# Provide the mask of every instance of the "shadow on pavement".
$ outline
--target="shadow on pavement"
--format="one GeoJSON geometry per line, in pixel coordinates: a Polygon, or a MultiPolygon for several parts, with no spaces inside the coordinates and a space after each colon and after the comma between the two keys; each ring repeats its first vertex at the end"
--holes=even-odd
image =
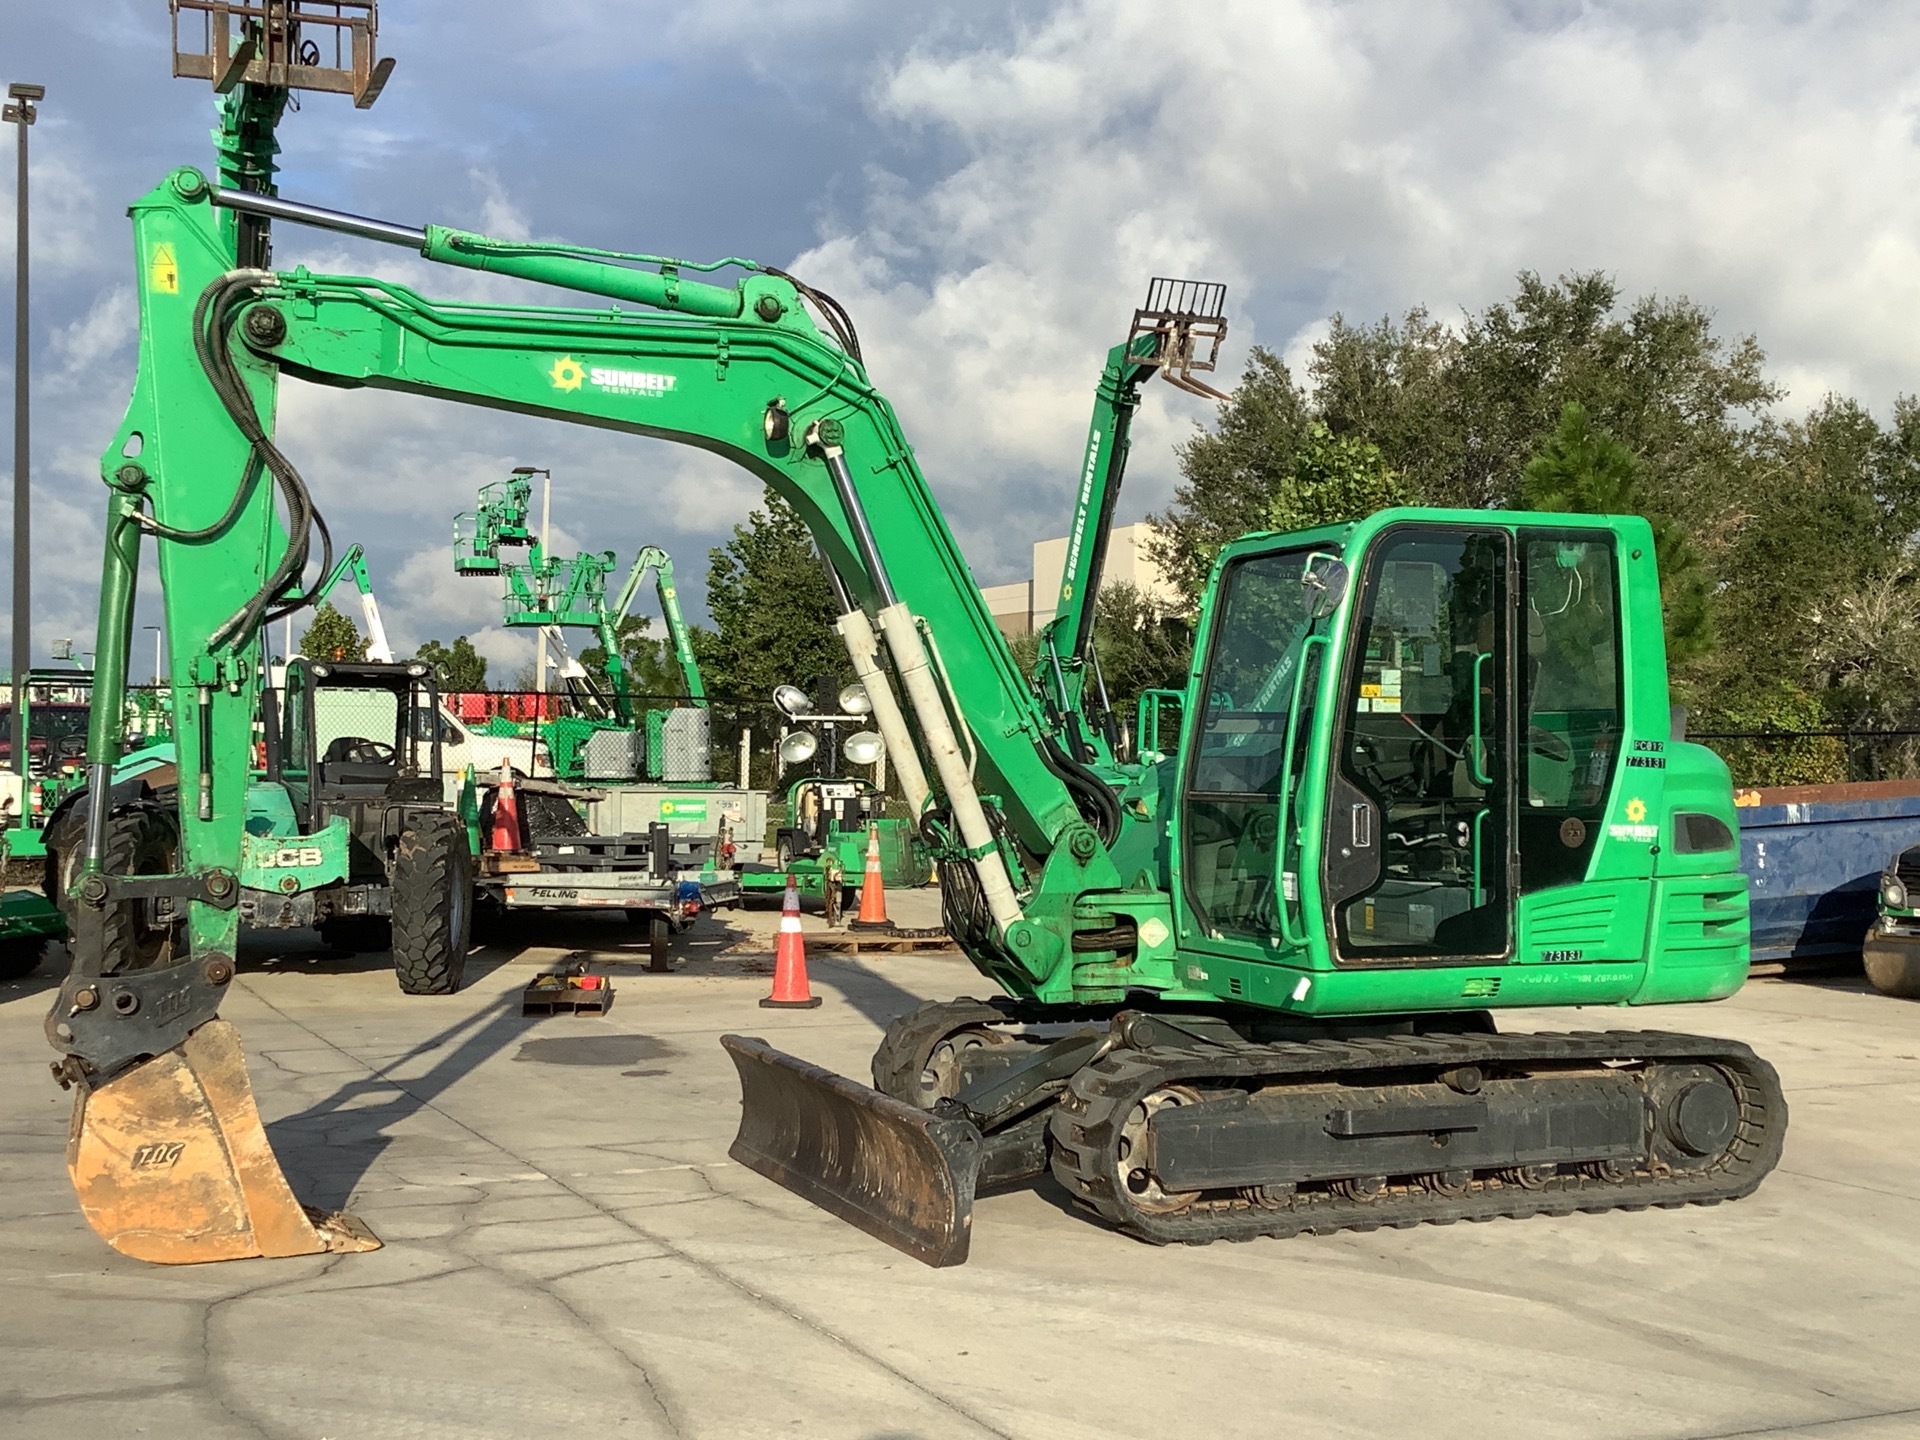
{"type": "MultiPolygon", "coordinates": [[[[551,1063],[634,1064],[661,1057],[661,1043],[644,1036],[566,1037],[558,1047],[530,1034],[517,987],[480,1013],[465,1016],[380,1066],[375,1073],[348,1081],[325,1099],[265,1127],[297,1196],[319,1208],[341,1209],[391,1141],[391,1128],[425,1108],[490,1057],[519,1044],[524,1059],[551,1063]],[[604,1041],[613,1048],[607,1054],[593,1054],[585,1039],[604,1041]],[[425,1073],[406,1074],[414,1062],[435,1057],[425,1073]]],[[[509,917],[492,945],[468,956],[468,978],[515,962],[527,946],[561,947],[634,962],[618,971],[621,987],[646,976],[647,946],[637,927],[618,919],[548,914],[509,917]]],[[[675,958],[683,961],[717,954],[739,937],[709,918],[672,942],[675,958]]],[[[321,950],[331,961],[322,974],[390,967],[387,952],[345,957],[321,950]]],[[[396,1006],[433,1003],[395,994],[396,1006]]],[[[288,969],[302,956],[290,955],[273,968],[288,969]]]]}
{"type": "Polygon", "coordinates": [[[488,1058],[526,1034],[519,993],[511,993],[486,1010],[460,1019],[364,1077],[348,1081],[324,1100],[266,1126],[272,1145],[298,1197],[323,1209],[341,1209],[391,1139],[388,1129],[423,1109],[488,1058]],[[424,1074],[394,1078],[413,1062],[443,1051],[424,1074]]]}
{"type": "MultiPolygon", "coordinates": [[[[883,1029],[895,1019],[924,1003],[926,998],[901,986],[872,968],[839,958],[810,956],[809,977],[814,988],[831,990],[871,1022],[883,1029]]],[[[956,967],[954,982],[957,987],[973,982],[972,988],[990,996],[996,988],[969,966],[963,969],[956,967]]],[[[943,1000],[953,999],[961,992],[957,988],[953,994],[943,994],[935,998],[943,1000]]]]}

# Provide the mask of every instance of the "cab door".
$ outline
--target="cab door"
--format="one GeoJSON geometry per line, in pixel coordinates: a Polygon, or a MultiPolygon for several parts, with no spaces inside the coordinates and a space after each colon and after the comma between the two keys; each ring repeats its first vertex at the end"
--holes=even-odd
{"type": "Polygon", "coordinates": [[[1271,962],[1307,945],[1309,926],[1301,908],[1298,812],[1306,757],[1316,724],[1315,702],[1329,646],[1325,630],[1345,573],[1335,553],[1325,546],[1292,548],[1241,556],[1225,566],[1218,584],[1204,671],[1190,694],[1181,768],[1179,882],[1175,908],[1181,947],[1234,958],[1271,962]]]}
{"type": "Polygon", "coordinates": [[[1501,529],[1410,524],[1386,529],[1370,544],[1349,626],[1336,702],[1323,838],[1322,890],[1330,944],[1337,965],[1411,964],[1507,958],[1512,954],[1514,929],[1513,754],[1511,687],[1512,540],[1501,529]]]}
{"type": "Polygon", "coordinates": [[[314,757],[311,681],[304,664],[296,662],[287,665],[283,682],[279,753],[280,765],[279,778],[293,805],[303,833],[311,832],[313,818],[310,805],[312,780],[311,769],[314,757]]]}

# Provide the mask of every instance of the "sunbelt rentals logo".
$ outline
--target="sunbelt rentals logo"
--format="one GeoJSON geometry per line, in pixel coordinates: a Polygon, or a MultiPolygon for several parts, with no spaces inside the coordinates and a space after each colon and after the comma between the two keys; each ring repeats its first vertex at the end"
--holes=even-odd
{"type": "Polygon", "coordinates": [[[1647,815],[1647,807],[1642,799],[1635,797],[1628,800],[1624,810],[1627,823],[1611,823],[1608,828],[1609,836],[1614,839],[1639,843],[1650,843],[1657,839],[1658,825],[1644,823],[1647,815]]]}
{"type": "Polygon", "coordinates": [[[657,397],[671,392],[676,386],[676,376],[653,372],[587,365],[569,354],[557,358],[546,373],[556,390],[574,392],[586,387],[612,394],[657,397]]]}

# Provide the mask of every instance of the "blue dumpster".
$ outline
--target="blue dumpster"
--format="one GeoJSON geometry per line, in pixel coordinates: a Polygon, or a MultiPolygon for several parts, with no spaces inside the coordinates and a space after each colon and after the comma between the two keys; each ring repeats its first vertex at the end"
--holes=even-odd
{"type": "Polygon", "coordinates": [[[1880,874],[1894,854],[1920,843],[1920,781],[1885,781],[1740,791],[1736,797],[1740,826],[1741,865],[1750,882],[1753,962],[1773,962],[1860,953],[1867,930],[1875,918],[1880,874]]]}

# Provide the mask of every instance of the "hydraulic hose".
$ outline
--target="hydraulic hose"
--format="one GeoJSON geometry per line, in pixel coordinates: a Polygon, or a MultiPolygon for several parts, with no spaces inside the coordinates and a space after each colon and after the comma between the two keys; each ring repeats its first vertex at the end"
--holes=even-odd
{"type": "Polygon", "coordinates": [[[1074,796],[1083,817],[1093,825],[1103,844],[1112,846],[1118,838],[1122,822],[1122,809],[1118,796],[1099,776],[1084,764],[1072,758],[1056,739],[1048,736],[1039,749],[1043,760],[1074,796]]]}
{"type": "Polygon", "coordinates": [[[261,626],[310,605],[332,567],[332,537],[301,475],[268,435],[231,353],[230,332],[237,309],[247,296],[275,278],[269,271],[236,269],[210,284],[196,303],[192,327],[195,352],[214,392],[251,449],[238,486],[224,514],[214,524],[197,529],[171,527],[150,516],[139,517],[143,527],[161,538],[184,543],[202,542],[224,531],[239,516],[262,469],[273,476],[287,511],[288,543],[276,565],[257,592],[208,639],[211,649],[253,636],[261,626]],[[306,570],[316,530],[321,540],[320,580],[287,596],[306,570]]]}

